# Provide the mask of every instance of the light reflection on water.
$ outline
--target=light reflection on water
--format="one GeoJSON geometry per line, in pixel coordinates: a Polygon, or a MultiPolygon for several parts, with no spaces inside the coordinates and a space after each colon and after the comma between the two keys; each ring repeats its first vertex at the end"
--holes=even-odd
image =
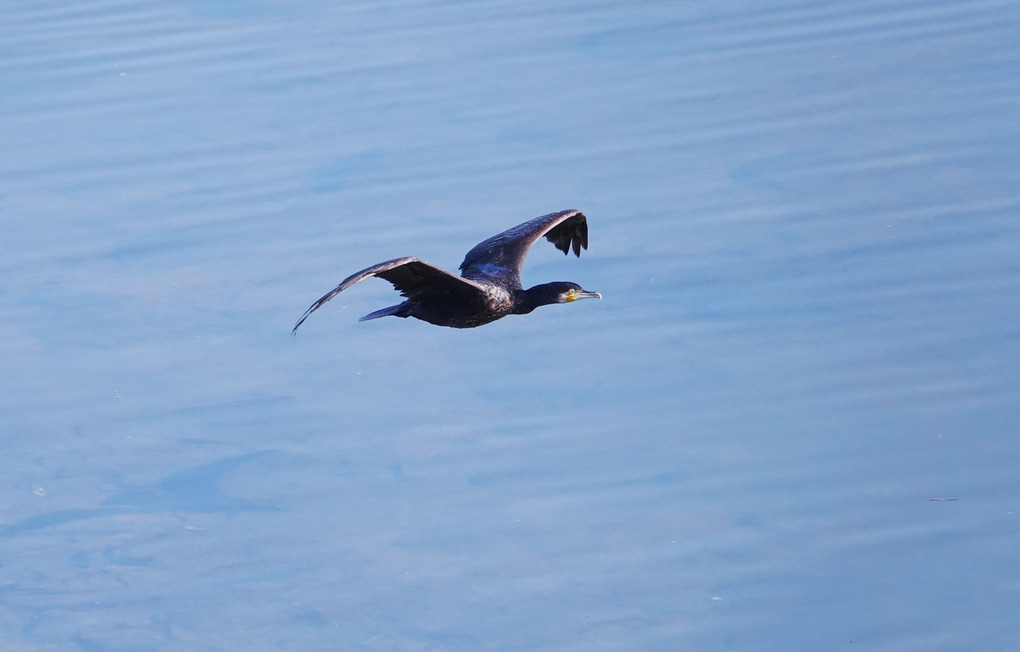
{"type": "Polygon", "coordinates": [[[245,4],[14,6],[0,29],[6,48],[0,175],[4,456],[0,510],[0,639],[14,647],[237,649],[827,649],[852,642],[874,649],[1004,649],[1017,639],[1015,557],[1017,305],[1017,10],[1007,3],[902,5],[877,1],[849,7],[812,2],[743,6],[470,4],[358,6],[245,4]],[[579,260],[540,246],[529,257],[523,281],[572,280],[603,293],[604,301],[550,307],[465,332],[394,318],[359,324],[357,318],[395,300],[385,282],[365,282],[331,302],[291,338],[288,330],[307,305],[348,273],[388,258],[413,254],[451,270],[477,241],[535,215],[575,206],[589,214],[592,246],[579,260]]]}

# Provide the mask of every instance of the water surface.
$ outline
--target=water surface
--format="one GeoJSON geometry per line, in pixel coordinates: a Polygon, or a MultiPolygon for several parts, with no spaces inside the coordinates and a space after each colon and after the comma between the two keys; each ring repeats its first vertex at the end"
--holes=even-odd
{"type": "Polygon", "coordinates": [[[0,221],[0,406],[5,462],[0,473],[0,640],[9,649],[580,650],[1012,649],[1020,639],[1017,511],[1019,326],[1018,128],[1020,11],[1009,2],[558,3],[253,3],[13,3],[0,24],[0,221]],[[523,281],[574,280],[606,299],[547,308],[465,332],[399,319],[356,321],[397,298],[384,281],[369,281],[335,299],[290,337],[290,328],[308,305],[350,272],[395,256],[415,255],[452,270],[477,241],[536,215],[573,206],[589,214],[591,247],[579,260],[539,245],[528,259],[523,281]]]}

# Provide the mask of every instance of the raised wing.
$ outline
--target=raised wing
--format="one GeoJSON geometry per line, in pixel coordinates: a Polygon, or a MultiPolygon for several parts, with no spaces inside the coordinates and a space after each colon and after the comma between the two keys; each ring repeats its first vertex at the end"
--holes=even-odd
{"type": "Polygon", "coordinates": [[[520,286],[519,274],[525,258],[531,247],[543,236],[566,254],[571,250],[579,257],[581,248],[588,249],[588,232],[585,214],[577,210],[565,210],[535,218],[492,237],[480,243],[468,252],[460,266],[465,278],[509,283],[515,286],[520,286]]]}
{"type": "Polygon", "coordinates": [[[460,277],[424,262],[415,257],[404,257],[380,263],[355,273],[343,281],[335,288],[311,305],[294,326],[292,333],[306,320],[308,316],[345,289],[368,278],[375,276],[389,281],[404,297],[415,298],[426,294],[443,292],[468,293],[484,293],[484,289],[476,283],[468,279],[460,277]]]}

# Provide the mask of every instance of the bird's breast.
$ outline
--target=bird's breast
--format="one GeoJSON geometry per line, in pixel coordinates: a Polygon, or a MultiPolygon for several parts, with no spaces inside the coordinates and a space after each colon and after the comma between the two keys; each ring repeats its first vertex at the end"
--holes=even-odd
{"type": "Polygon", "coordinates": [[[513,298],[509,291],[504,288],[497,286],[486,286],[485,289],[486,300],[491,310],[500,313],[507,313],[513,309],[513,298]]]}

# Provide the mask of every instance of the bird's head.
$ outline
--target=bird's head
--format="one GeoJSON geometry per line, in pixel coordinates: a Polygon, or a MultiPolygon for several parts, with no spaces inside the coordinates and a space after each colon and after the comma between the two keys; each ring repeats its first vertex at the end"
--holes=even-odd
{"type": "Polygon", "coordinates": [[[570,282],[552,282],[535,286],[525,291],[528,312],[538,306],[560,303],[568,303],[582,299],[591,298],[602,298],[600,293],[586,291],[580,285],[570,282]]]}

